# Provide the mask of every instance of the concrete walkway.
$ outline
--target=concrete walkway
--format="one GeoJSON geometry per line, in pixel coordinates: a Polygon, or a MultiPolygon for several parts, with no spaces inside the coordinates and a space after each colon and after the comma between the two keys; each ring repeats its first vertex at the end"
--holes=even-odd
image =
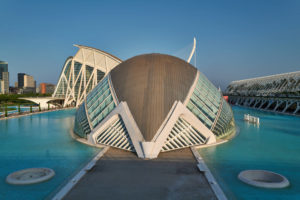
{"type": "Polygon", "coordinates": [[[120,200],[118,199],[143,200],[163,199],[170,200],[177,200],[182,199],[186,200],[193,199],[217,199],[203,174],[197,169],[197,163],[190,149],[190,148],[160,154],[159,158],[152,160],[140,160],[135,154],[121,150],[110,148],[102,158],[96,163],[95,167],[82,178],[79,182],[67,195],[64,199],[70,200],[83,199],[120,200]]]}

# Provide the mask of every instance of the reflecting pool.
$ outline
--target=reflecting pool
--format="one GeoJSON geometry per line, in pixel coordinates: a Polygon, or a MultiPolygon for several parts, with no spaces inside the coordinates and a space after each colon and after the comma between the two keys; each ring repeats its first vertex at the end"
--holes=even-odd
{"type": "MultiPolygon", "coordinates": [[[[7,108],[12,108],[15,110],[11,110],[7,111],[8,114],[17,113],[18,111],[18,106],[7,106],[7,108]]],[[[20,112],[23,112],[30,111],[30,106],[20,106],[20,112]]],[[[36,106],[32,106],[32,110],[34,111],[39,109],[40,108],[36,106]]],[[[4,112],[0,112],[0,116],[5,114],[4,112]]]]}
{"type": "Polygon", "coordinates": [[[300,199],[300,117],[282,115],[259,111],[238,107],[233,107],[234,114],[237,126],[240,128],[240,133],[232,140],[224,144],[214,147],[199,150],[206,163],[229,199],[300,199]],[[237,177],[240,172],[249,169],[261,169],[273,171],[281,174],[288,178],[291,184],[288,188],[282,189],[263,189],[247,185],[238,180],[237,177]],[[248,114],[260,117],[260,125],[249,124],[243,120],[243,115],[248,114]]]}
{"type": "Polygon", "coordinates": [[[5,120],[0,120],[0,199],[43,199],[48,198],[52,195],[78,171],[100,151],[100,149],[93,148],[75,141],[70,135],[70,131],[73,125],[75,110],[65,110],[49,112],[5,120]],[[51,180],[38,184],[22,186],[8,185],[5,181],[6,176],[10,173],[19,170],[33,167],[43,167],[52,168],[56,174],[51,180]]]}

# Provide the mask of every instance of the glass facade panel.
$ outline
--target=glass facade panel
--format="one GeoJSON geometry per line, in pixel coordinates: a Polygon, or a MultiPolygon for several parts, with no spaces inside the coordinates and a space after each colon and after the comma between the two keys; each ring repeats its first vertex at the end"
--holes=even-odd
{"type": "Polygon", "coordinates": [[[71,69],[71,65],[72,61],[69,61],[66,67],[64,72],[67,79],[69,79],[69,77],[71,69]]]}
{"type": "Polygon", "coordinates": [[[220,115],[213,130],[214,134],[215,134],[220,137],[225,136],[233,130],[235,126],[234,123],[233,113],[230,106],[229,105],[223,98],[222,100],[222,109],[220,113],[220,115]]]}
{"type": "Polygon", "coordinates": [[[85,105],[85,103],[83,103],[79,108],[77,112],[76,113],[75,119],[74,132],[79,136],[85,138],[88,136],[85,136],[91,132],[91,131],[86,114],[85,105]]]}
{"type": "Polygon", "coordinates": [[[75,82],[77,78],[82,66],[82,64],[78,62],[75,62],[74,65],[74,76],[75,82]]]}
{"type": "Polygon", "coordinates": [[[65,98],[65,97],[67,90],[67,85],[68,85],[67,83],[69,80],[71,72],[71,68],[72,60],[71,60],[69,61],[68,61],[65,68],[63,72],[65,76],[62,76],[60,80],[60,82],[57,86],[57,91],[56,89],[55,97],[61,98],[65,98]]]}
{"type": "Polygon", "coordinates": [[[91,91],[87,97],[87,104],[88,114],[91,121],[91,123],[94,129],[116,106],[113,100],[112,94],[110,90],[108,81],[108,77],[106,77],[91,91]]]}
{"type": "Polygon", "coordinates": [[[233,116],[232,110],[228,104],[223,98],[219,90],[200,72],[197,82],[196,86],[188,103],[187,108],[205,125],[208,129],[212,129],[212,132],[217,136],[222,136],[229,131],[230,131],[230,127],[234,128],[234,125],[232,126],[233,116]],[[218,117],[218,113],[220,108],[222,106],[220,113],[218,117]],[[216,116],[218,119],[216,121],[216,116]]]}
{"type": "Polygon", "coordinates": [[[94,69],[94,68],[87,65],[86,66],[86,83],[87,85],[88,81],[90,78],[94,69]]]}
{"type": "Polygon", "coordinates": [[[211,129],[219,109],[221,96],[219,91],[217,90],[213,84],[209,82],[207,78],[201,73],[200,73],[196,86],[190,99],[187,105],[187,107],[191,112],[195,114],[200,121],[204,123],[207,128],[211,129]]]}
{"type": "Polygon", "coordinates": [[[80,74],[78,78],[78,80],[75,85],[75,89],[74,87],[75,91],[74,89],[74,94],[76,98],[76,100],[79,92],[79,89],[81,81],[80,82],[82,74],[80,74]]]}
{"type": "Polygon", "coordinates": [[[88,94],[92,89],[93,83],[93,81],[91,80],[88,85],[86,89],[86,93],[88,94]]]}
{"type": "Polygon", "coordinates": [[[66,93],[67,88],[67,84],[64,78],[62,78],[57,88],[57,90],[55,96],[56,97],[60,98],[64,98],[66,93]]]}
{"type": "Polygon", "coordinates": [[[87,134],[91,132],[86,114],[85,105],[86,103],[87,112],[91,125],[92,128],[95,128],[116,106],[113,100],[112,94],[109,87],[108,77],[106,77],[87,95],[86,102],[84,103],[80,106],[75,119],[75,124],[74,129],[75,133],[81,137],[86,137],[86,133],[87,134]]]}
{"type": "Polygon", "coordinates": [[[102,80],[105,75],[105,73],[99,70],[97,70],[97,83],[98,83],[102,80]]]}

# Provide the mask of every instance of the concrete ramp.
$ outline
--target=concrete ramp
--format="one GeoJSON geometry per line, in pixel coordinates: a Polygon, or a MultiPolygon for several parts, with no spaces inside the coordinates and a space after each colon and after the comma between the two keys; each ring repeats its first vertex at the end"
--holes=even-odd
{"type": "Polygon", "coordinates": [[[138,158],[134,153],[116,149],[110,148],[102,158],[97,162],[95,167],[83,177],[75,187],[68,193],[64,199],[70,200],[79,199],[108,199],[112,200],[127,199],[133,200],[136,199],[151,200],[156,199],[177,200],[182,199],[186,200],[193,199],[217,199],[203,174],[197,168],[197,162],[189,148],[159,154],[159,158],[152,160],[143,160],[138,158]]]}

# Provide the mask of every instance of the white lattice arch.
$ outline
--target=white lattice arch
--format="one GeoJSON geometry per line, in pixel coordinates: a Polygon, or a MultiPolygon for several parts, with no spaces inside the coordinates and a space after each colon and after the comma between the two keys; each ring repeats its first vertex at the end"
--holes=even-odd
{"type": "Polygon", "coordinates": [[[112,55],[98,49],[81,45],[73,45],[79,48],[77,52],[74,57],[69,57],[65,63],[55,90],[52,97],[64,97],[64,107],[68,105],[74,104],[75,106],[79,106],[83,102],[87,95],[97,84],[101,80],[115,67],[122,62],[120,59],[112,55]]]}

